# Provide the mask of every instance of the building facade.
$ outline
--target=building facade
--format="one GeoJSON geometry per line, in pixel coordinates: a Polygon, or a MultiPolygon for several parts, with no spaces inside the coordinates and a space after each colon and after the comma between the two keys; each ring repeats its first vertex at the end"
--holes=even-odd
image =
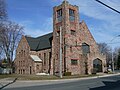
{"type": "Polygon", "coordinates": [[[73,74],[71,75],[78,74],[91,74],[95,68],[97,71],[98,72],[103,72],[105,71],[106,61],[106,56],[100,53],[97,45],[85,22],[84,21],[80,22],[79,17],[79,10],[78,6],[69,4],[69,2],[67,1],[63,1],[62,4],[53,8],[53,33],[51,33],[35,38],[24,36],[22,36],[22,38],[18,46],[16,53],[15,63],[16,71],[17,74],[30,74],[43,73],[41,72],[48,73],[54,75],[55,75],[59,74],[60,66],[60,43],[61,45],[62,53],[62,72],[70,72],[73,74]],[[60,42],[60,37],[61,39],[61,43],[60,42]]]}

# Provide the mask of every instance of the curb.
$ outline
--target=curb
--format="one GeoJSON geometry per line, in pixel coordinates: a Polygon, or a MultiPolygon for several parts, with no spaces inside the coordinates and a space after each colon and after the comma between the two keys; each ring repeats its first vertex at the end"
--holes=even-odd
{"type": "MultiPolygon", "coordinates": [[[[77,78],[66,79],[62,79],[50,80],[17,80],[17,78],[16,78],[13,80],[0,80],[3,82],[9,82],[7,83],[12,82],[49,82],[56,81],[54,82],[61,81],[72,81],[83,80],[94,79],[98,78],[107,77],[113,76],[120,75],[120,73],[116,73],[118,74],[111,74],[98,76],[89,77],[77,78]]],[[[2,86],[1,82],[0,81],[0,86],[2,86]]]]}
{"type": "Polygon", "coordinates": [[[22,81],[18,80],[15,82],[50,82],[55,81],[53,82],[62,81],[72,81],[83,80],[94,79],[98,78],[107,77],[113,76],[120,75],[120,73],[116,73],[118,74],[111,74],[99,76],[88,77],[78,78],[65,79],[61,79],[51,80],[26,80],[28,81],[20,80],[22,81]]]}
{"type": "Polygon", "coordinates": [[[118,74],[111,74],[100,76],[97,77],[108,77],[113,76],[120,75],[120,73],[116,73],[118,74]]]}

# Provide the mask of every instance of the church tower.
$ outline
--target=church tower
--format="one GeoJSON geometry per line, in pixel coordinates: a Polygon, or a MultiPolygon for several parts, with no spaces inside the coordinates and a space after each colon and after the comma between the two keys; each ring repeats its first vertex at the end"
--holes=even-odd
{"type": "Polygon", "coordinates": [[[69,4],[68,1],[64,0],[66,1],[63,1],[61,5],[57,6],[56,5],[53,9],[53,47],[52,45],[53,49],[52,51],[53,55],[53,62],[54,68],[53,66],[54,72],[55,73],[59,73],[59,61],[60,57],[59,59],[60,55],[59,53],[60,51],[60,30],[61,28],[62,36],[62,64],[63,62],[62,67],[62,71],[65,72],[68,70],[68,67],[70,63],[69,63],[71,59],[68,57],[67,57],[70,51],[69,48],[70,50],[70,45],[76,44],[76,34],[78,29],[79,31],[79,13],[78,6],[75,5],[75,6],[69,4]],[[69,58],[69,62],[68,60],[69,58]]]}

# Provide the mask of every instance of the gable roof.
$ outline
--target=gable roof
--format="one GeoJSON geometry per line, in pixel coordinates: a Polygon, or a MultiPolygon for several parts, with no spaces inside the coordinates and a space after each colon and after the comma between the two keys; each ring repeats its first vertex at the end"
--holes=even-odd
{"type": "Polygon", "coordinates": [[[49,33],[49,34],[44,35],[36,38],[32,37],[25,36],[26,39],[29,45],[31,50],[33,51],[37,51],[51,48],[52,46],[51,47],[52,41],[52,39],[53,33],[49,33]]]}

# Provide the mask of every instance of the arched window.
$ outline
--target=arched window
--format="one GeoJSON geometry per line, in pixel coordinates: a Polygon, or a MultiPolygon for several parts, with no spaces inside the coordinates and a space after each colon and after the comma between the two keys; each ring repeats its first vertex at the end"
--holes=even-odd
{"type": "Polygon", "coordinates": [[[19,69],[19,73],[20,75],[20,71],[19,69]]]}
{"type": "Polygon", "coordinates": [[[39,52],[39,56],[41,59],[41,54],[39,52]]]}
{"type": "Polygon", "coordinates": [[[25,55],[25,49],[23,53],[24,53],[24,57],[25,55]]]}
{"type": "Polygon", "coordinates": [[[90,53],[90,46],[88,44],[84,43],[82,45],[82,50],[83,54],[87,54],[90,53]]]}
{"type": "Polygon", "coordinates": [[[21,56],[23,56],[23,50],[21,50],[21,56]]]}
{"type": "Polygon", "coordinates": [[[25,70],[23,68],[23,74],[25,74],[25,70]]]}

